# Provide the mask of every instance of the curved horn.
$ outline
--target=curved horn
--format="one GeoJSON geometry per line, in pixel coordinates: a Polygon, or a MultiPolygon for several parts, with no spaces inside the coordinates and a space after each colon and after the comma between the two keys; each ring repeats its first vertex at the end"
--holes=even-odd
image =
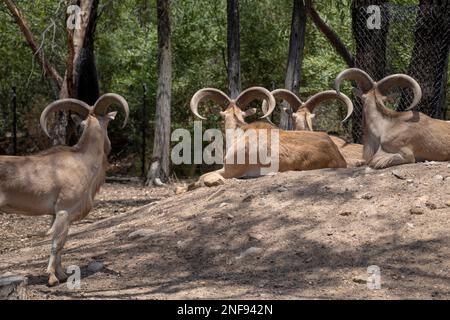
{"type": "Polygon", "coordinates": [[[353,104],[350,98],[344,94],[340,93],[336,93],[336,91],[332,90],[328,90],[316,94],[311,97],[305,102],[303,106],[306,107],[312,114],[315,107],[322,102],[326,100],[333,99],[337,99],[343,102],[347,107],[348,111],[346,116],[343,122],[347,120],[351,115],[353,111],[353,104]]]}
{"type": "Polygon", "coordinates": [[[53,113],[59,111],[73,111],[77,113],[85,118],[91,113],[92,109],[89,105],[82,101],[75,99],[62,99],[54,102],[50,104],[45,108],[41,114],[40,119],[40,123],[41,127],[47,136],[50,137],[47,127],[48,116],[53,113]]]}
{"type": "Polygon", "coordinates": [[[209,99],[210,100],[219,105],[224,109],[231,103],[230,99],[225,93],[220,90],[212,88],[205,88],[197,91],[194,95],[191,100],[190,105],[191,110],[195,116],[201,119],[206,120],[206,118],[202,116],[198,113],[198,105],[203,102],[209,99]]]}
{"type": "Polygon", "coordinates": [[[127,101],[121,96],[117,94],[113,93],[109,93],[103,95],[98,99],[93,108],[95,114],[97,115],[101,115],[101,116],[105,115],[108,108],[110,106],[113,104],[116,104],[122,108],[125,113],[125,118],[122,127],[123,129],[127,123],[129,115],[129,107],[127,101]]]}
{"type": "Polygon", "coordinates": [[[360,69],[356,68],[351,68],[343,71],[338,74],[335,80],[335,88],[338,94],[340,91],[340,86],[343,80],[354,80],[362,91],[364,93],[368,91],[374,87],[375,83],[371,77],[364,71],[360,69]]]}
{"type": "Polygon", "coordinates": [[[238,96],[236,100],[236,104],[242,109],[246,107],[250,102],[256,99],[261,99],[264,101],[268,101],[268,106],[264,112],[264,115],[260,118],[265,118],[269,116],[274,110],[276,106],[276,101],[271,92],[266,89],[262,87],[252,87],[245,90],[238,96]]]}
{"type": "Polygon", "coordinates": [[[412,89],[414,96],[414,98],[410,106],[405,110],[409,110],[415,107],[420,101],[422,97],[422,91],[420,86],[417,81],[413,78],[405,74],[396,74],[385,77],[377,83],[377,88],[382,95],[386,95],[389,90],[393,87],[407,88],[408,87],[412,89]]]}
{"type": "MultiPolygon", "coordinates": [[[[275,99],[279,98],[280,99],[287,101],[295,113],[303,104],[303,103],[300,98],[291,91],[286,89],[277,89],[271,92],[275,99]]],[[[262,108],[265,113],[264,108],[268,108],[267,107],[264,100],[263,106],[262,108]]]]}

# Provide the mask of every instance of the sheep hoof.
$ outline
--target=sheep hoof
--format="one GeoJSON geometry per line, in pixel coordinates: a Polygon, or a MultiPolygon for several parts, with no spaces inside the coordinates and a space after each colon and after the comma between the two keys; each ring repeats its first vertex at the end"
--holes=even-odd
{"type": "Polygon", "coordinates": [[[53,273],[49,275],[48,284],[51,288],[52,287],[59,285],[60,282],[57,277],[56,277],[54,273],[53,273]]]}

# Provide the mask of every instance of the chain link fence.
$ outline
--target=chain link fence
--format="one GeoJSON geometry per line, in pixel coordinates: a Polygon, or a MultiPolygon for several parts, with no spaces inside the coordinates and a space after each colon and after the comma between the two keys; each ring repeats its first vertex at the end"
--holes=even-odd
{"type": "MultiPolygon", "coordinates": [[[[448,83],[449,79],[448,59],[450,39],[450,3],[444,2],[430,5],[412,6],[385,4],[377,6],[352,6],[352,30],[353,34],[355,66],[366,71],[376,82],[386,76],[397,73],[408,74],[418,81],[422,88],[423,94],[421,102],[415,109],[435,118],[446,119],[450,118],[449,109],[448,83]]],[[[340,120],[346,115],[340,104],[338,108],[327,107],[324,111],[325,105],[316,109],[318,114],[315,129],[339,135],[348,141],[362,142],[363,138],[362,121],[362,105],[359,99],[352,97],[355,108],[353,117],[349,123],[340,125],[340,120]]],[[[409,89],[403,90],[397,89],[395,103],[387,105],[391,108],[400,111],[405,109],[411,101],[412,97],[409,89]]]]}

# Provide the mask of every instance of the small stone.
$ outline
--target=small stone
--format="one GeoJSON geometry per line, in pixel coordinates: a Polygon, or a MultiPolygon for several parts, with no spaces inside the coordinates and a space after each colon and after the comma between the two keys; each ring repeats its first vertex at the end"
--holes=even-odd
{"type": "Polygon", "coordinates": [[[231,220],[232,219],[234,219],[234,216],[229,213],[227,214],[227,218],[231,220]]]}
{"type": "Polygon", "coordinates": [[[366,193],[362,195],[361,194],[361,199],[365,199],[368,200],[373,198],[373,195],[370,193],[366,193]]]}
{"type": "Polygon", "coordinates": [[[94,273],[99,271],[103,269],[104,266],[102,262],[96,261],[90,262],[87,268],[88,271],[94,273]]]}
{"type": "Polygon", "coordinates": [[[443,176],[438,174],[439,175],[436,175],[432,178],[436,180],[443,181],[444,179],[444,177],[443,176]]]}
{"type": "Polygon", "coordinates": [[[283,186],[282,186],[278,188],[277,187],[277,191],[281,193],[281,192],[285,192],[289,190],[285,187],[283,186]]]}
{"type": "Polygon", "coordinates": [[[433,210],[437,209],[437,205],[429,201],[428,200],[425,204],[426,207],[432,210],[433,210]]]}
{"type": "Polygon", "coordinates": [[[261,240],[262,238],[263,237],[259,234],[255,233],[250,233],[249,232],[248,237],[250,241],[253,240],[261,240]]]}
{"type": "Polygon", "coordinates": [[[220,204],[219,207],[220,208],[222,208],[228,205],[228,203],[224,202],[220,204]]]}
{"type": "Polygon", "coordinates": [[[414,207],[410,209],[410,213],[413,215],[422,215],[424,214],[424,210],[420,208],[414,207]]]}
{"type": "Polygon", "coordinates": [[[241,201],[244,202],[251,202],[255,197],[255,196],[251,194],[246,196],[245,196],[243,200],[241,201]]]}
{"type": "Polygon", "coordinates": [[[133,239],[141,237],[146,237],[151,235],[154,234],[154,231],[149,229],[140,229],[130,233],[128,236],[129,239],[133,239]]]}
{"type": "Polygon", "coordinates": [[[188,191],[188,187],[186,186],[177,186],[175,189],[175,194],[178,195],[184,193],[188,191]]]}
{"type": "Polygon", "coordinates": [[[402,180],[406,180],[406,176],[405,178],[398,170],[393,170],[392,173],[395,177],[402,180]]]}
{"type": "Polygon", "coordinates": [[[359,284],[367,284],[367,280],[365,279],[359,278],[360,277],[356,278],[353,278],[352,281],[359,284]]]}
{"type": "Polygon", "coordinates": [[[450,201],[449,199],[446,203],[445,201],[445,205],[448,207],[450,207],[450,201]]]}
{"type": "Polygon", "coordinates": [[[412,184],[414,182],[413,179],[408,179],[406,180],[408,184],[412,184]]]}

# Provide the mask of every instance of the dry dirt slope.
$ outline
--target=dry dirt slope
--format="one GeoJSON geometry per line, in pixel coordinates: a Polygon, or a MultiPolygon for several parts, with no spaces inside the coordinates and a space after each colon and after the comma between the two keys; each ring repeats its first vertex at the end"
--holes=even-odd
{"type": "Polygon", "coordinates": [[[364,168],[285,173],[256,179],[230,181],[227,185],[209,189],[201,189],[182,195],[164,197],[138,209],[99,220],[89,224],[78,224],[72,228],[63,259],[64,265],[81,265],[83,276],[80,290],[68,290],[65,284],[52,288],[46,287],[44,272],[50,242],[32,237],[29,244],[22,249],[0,252],[0,275],[6,273],[27,275],[29,279],[28,298],[117,298],[121,299],[224,298],[290,299],[317,298],[405,298],[450,299],[450,169],[448,163],[422,163],[375,171],[364,168]],[[375,264],[381,269],[381,290],[367,290],[367,268],[375,264]],[[100,271],[91,272],[86,269],[91,261],[103,262],[104,267],[100,271]],[[130,237],[130,233],[141,229],[140,237],[130,237]]]}

